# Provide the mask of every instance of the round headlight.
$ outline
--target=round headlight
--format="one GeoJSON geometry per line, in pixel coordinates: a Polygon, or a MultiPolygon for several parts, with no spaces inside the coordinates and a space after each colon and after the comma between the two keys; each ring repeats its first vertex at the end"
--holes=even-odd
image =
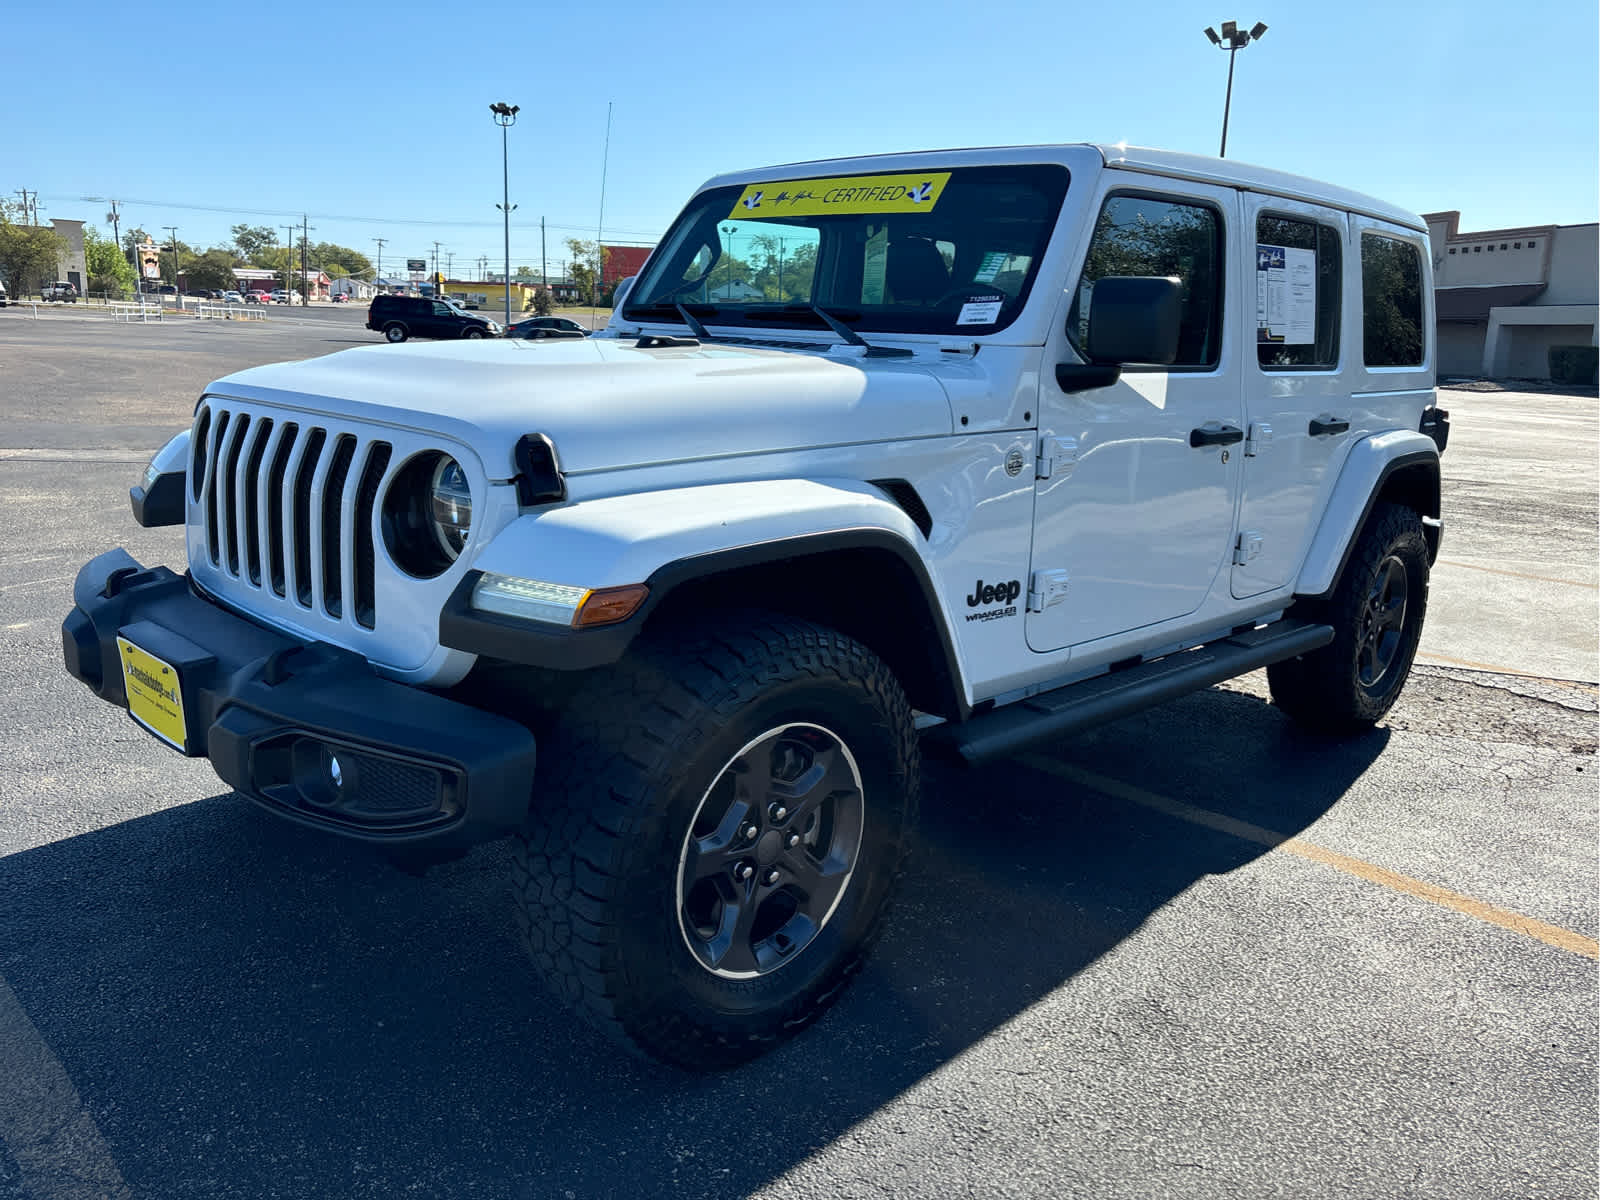
{"type": "Polygon", "coordinates": [[[429,489],[429,506],[434,532],[440,547],[449,560],[454,561],[465,547],[469,537],[472,511],[472,500],[467,476],[460,464],[451,457],[441,455],[431,474],[429,489]]]}

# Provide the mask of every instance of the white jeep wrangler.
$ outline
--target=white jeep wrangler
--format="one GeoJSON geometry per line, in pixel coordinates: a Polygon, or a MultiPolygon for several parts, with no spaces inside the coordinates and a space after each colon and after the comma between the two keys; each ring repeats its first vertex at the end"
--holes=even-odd
{"type": "Polygon", "coordinates": [[[817,1018],[863,959],[905,854],[923,748],[979,763],[1264,666],[1277,704],[1296,719],[1332,730],[1370,725],[1395,702],[1415,655],[1440,532],[1440,458],[1449,426],[1434,402],[1433,304],[1426,230],[1419,218],[1364,195],[1233,162],[1120,147],[1069,146],[945,151],[777,167],[713,179],[690,200],[599,337],[365,348],[237,373],[206,388],[188,430],[157,454],[131,499],[141,525],[185,524],[189,571],[147,568],[113,549],[82,568],[62,637],[69,671],[182,754],[209,756],[223,781],[289,820],[397,847],[453,849],[507,831],[518,839],[514,888],[529,949],[558,992],[600,1027],[658,1058],[701,1069],[745,1061],[817,1018]]]}

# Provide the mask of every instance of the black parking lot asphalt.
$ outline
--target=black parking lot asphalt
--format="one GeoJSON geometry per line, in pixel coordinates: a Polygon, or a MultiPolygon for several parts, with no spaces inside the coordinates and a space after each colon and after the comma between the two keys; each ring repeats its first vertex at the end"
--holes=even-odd
{"type": "Polygon", "coordinates": [[[73,572],[92,553],[120,543],[144,561],[181,562],[181,535],[132,525],[125,495],[147,452],[180,426],[204,381],[249,362],[336,349],[323,330],[162,331],[155,339],[0,327],[0,499],[8,518],[0,549],[0,715],[8,730],[0,772],[0,1197],[607,1196],[1593,1196],[1596,1190],[1595,687],[1424,665],[1385,725],[1352,742],[1328,742],[1300,733],[1269,705],[1255,676],[976,773],[930,768],[913,868],[876,957],[828,1018],[774,1055],[728,1075],[698,1079],[620,1058],[544,998],[513,936],[501,843],[415,877],[368,853],[280,823],[224,790],[206,766],[167,751],[61,671],[58,629],[73,572]]]}

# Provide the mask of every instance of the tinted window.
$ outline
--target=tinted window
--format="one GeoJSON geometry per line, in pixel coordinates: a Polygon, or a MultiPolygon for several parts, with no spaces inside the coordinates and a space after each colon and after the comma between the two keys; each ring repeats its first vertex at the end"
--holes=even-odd
{"type": "Polygon", "coordinates": [[[1339,351],[1341,276],[1340,238],[1337,229],[1291,218],[1261,215],[1257,224],[1256,331],[1259,364],[1265,369],[1337,367],[1339,351]]]}
{"type": "Polygon", "coordinates": [[[1362,237],[1363,341],[1364,362],[1368,367],[1419,366],[1423,363],[1424,343],[1423,335],[1420,256],[1416,245],[1393,238],[1369,234],[1362,237]]]}
{"type": "Polygon", "coordinates": [[[1217,211],[1204,205],[1133,195],[1109,196],[1098,217],[1091,246],[1068,319],[1068,338],[1085,358],[1093,283],[1106,276],[1176,276],[1181,282],[1182,313],[1178,353],[1172,367],[1211,367],[1218,361],[1222,320],[1222,225],[1217,211]]]}

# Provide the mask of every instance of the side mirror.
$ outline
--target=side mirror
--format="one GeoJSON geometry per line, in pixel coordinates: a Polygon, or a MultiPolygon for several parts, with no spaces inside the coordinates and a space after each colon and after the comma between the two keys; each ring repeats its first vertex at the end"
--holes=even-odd
{"type": "Polygon", "coordinates": [[[1181,282],[1175,277],[1107,276],[1096,281],[1092,288],[1087,339],[1087,355],[1093,363],[1136,364],[1169,364],[1177,358],[1181,320],[1181,282]]]}

